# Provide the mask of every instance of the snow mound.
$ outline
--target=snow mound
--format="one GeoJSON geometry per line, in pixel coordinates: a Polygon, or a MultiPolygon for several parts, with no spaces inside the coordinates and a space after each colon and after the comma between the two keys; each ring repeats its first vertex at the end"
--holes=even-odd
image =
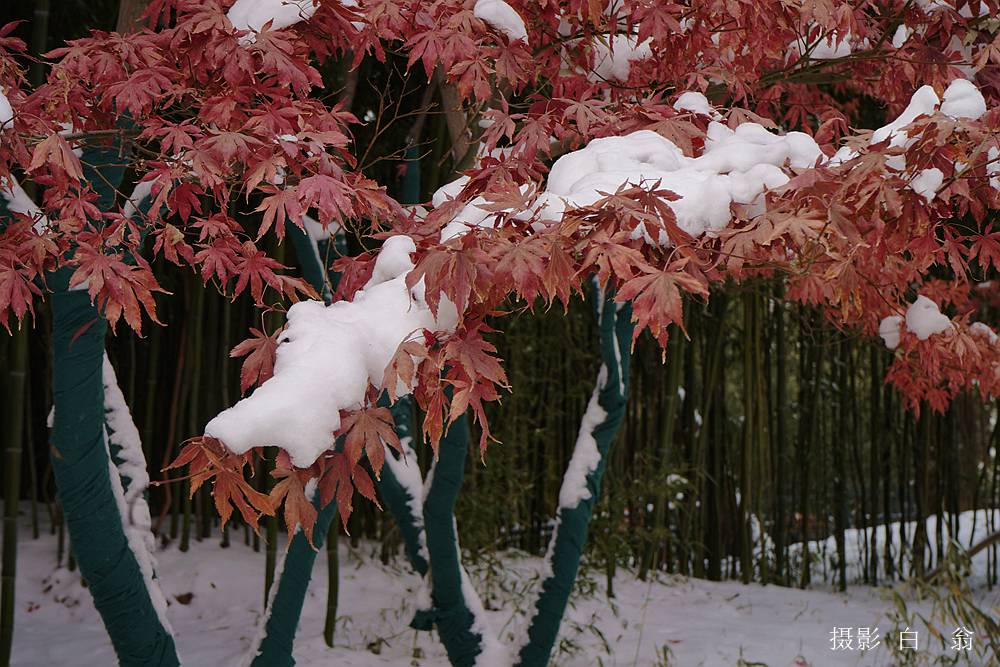
{"type": "Polygon", "coordinates": [[[12,127],[13,115],[13,111],[10,103],[5,94],[3,87],[0,87],[0,131],[8,129],[8,127],[12,127]]]}
{"type": "MultiPolygon", "coordinates": [[[[850,31],[841,36],[834,32],[824,36],[821,36],[812,42],[802,39],[796,40],[789,44],[789,54],[801,56],[806,53],[811,60],[829,60],[849,57],[853,53],[854,45],[854,38],[850,31]]],[[[867,48],[868,44],[867,40],[862,40],[858,47],[867,48]]]]}
{"type": "MultiPolygon", "coordinates": [[[[259,32],[270,21],[272,30],[287,28],[303,20],[307,20],[313,16],[318,7],[318,0],[238,0],[228,11],[227,16],[235,29],[259,32]]],[[[253,36],[246,36],[245,41],[253,41],[253,36]]]]}
{"type": "Polygon", "coordinates": [[[963,79],[954,79],[944,93],[940,109],[941,112],[954,118],[966,118],[977,119],[986,113],[987,109],[984,97],[976,86],[970,81],[963,79]]]}
{"type": "Polygon", "coordinates": [[[891,315],[882,319],[879,325],[879,334],[888,349],[893,350],[897,348],[899,344],[903,317],[899,315],[891,315]]]}
{"type": "Polygon", "coordinates": [[[511,42],[522,40],[527,43],[527,31],[523,20],[516,10],[503,0],[477,0],[474,9],[474,15],[495,29],[506,34],[511,42]]]}
{"type": "Polygon", "coordinates": [[[941,313],[937,304],[929,298],[921,295],[916,300],[908,309],[906,313],[906,328],[915,334],[919,340],[926,340],[932,335],[943,332],[951,327],[951,321],[947,316],[941,313]]]}
{"type": "Polygon", "coordinates": [[[694,91],[686,91],[679,96],[673,105],[674,110],[685,111],[705,115],[717,119],[721,117],[720,115],[710,103],[704,94],[694,91]]]}
{"type": "Polygon", "coordinates": [[[920,171],[915,178],[910,181],[909,187],[917,193],[925,198],[928,203],[932,201],[943,184],[944,176],[943,172],[936,168],[928,168],[920,171]]]}
{"type": "Polygon", "coordinates": [[[783,136],[773,134],[757,123],[745,123],[732,130],[716,121],[709,125],[704,151],[697,157],[688,157],[671,141],[654,132],[643,130],[624,136],[595,139],[582,149],[560,157],[551,169],[545,190],[539,198],[538,209],[542,219],[558,220],[567,208],[591,205],[626,184],[650,187],[659,182],[659,189],[672,191],[680,197],[669,203],[682,230],[694,236],[722,229],[732,221],[731,204],[755,204],[767,189],[780,187],[789,181],[784,167],[802,168],[813,165],[822,155],[818,145],[806,134],[793,132],[783,136]]]}
{"type": "Polygon", "coordinates": [[[916,335],[919,340],[926,340],[931,336],[949,330],[952,326],[950,318],[940,312],[938,305],[927,297],[920,295],[908,308],[904,317],[899,315],[892,315],[882,319],[879,326],[879,333],[888,349],[893,350],[898,346],[903,325],[905,321],[906,329],[916,335]]]}
{"type": "Polygon", "coordinates": [[[13,178],[0,177],[0,195],[5,201],[9,212],[26,215],[35,221],[34,230],[41,235],[48,227],[48,221],[46,217],[38,207],[31,199],[17,181],[13,178]]]}
{"type": "Polygon", "coordinates": [[[988,340],[991,345],[995,345],[1000,339],[997,334],[992,328],[985,324],[980,322],[973,322],[970,326],[970,332],[976,335],[984,337],[988,340]]]}
{"type": "Polygon", "coordinates": [[[380,388],[384,372],[401,342],[425,329],[441,331],[453,328],[457,322],[455,307],[442,300],[438,318],[433,317],[424,299],[422,282],[409,290],[404,280],[413,266],[410,255],[416,248],[409,236],[395,236],[386,241],[376,262],[372,280],[350,302],[343,301],[327,306],[318,301],[304,301],[293,305],[287,313],[287,328],[280,336],[273,376],[248,396],[215,417],[205,428],[206,435],[221,439],[232,452],[243,453],[255,446],[274,445],[286,450],[295,466],[308,467],[333,444],[335,432],[340,428],[340,411],[361,408],[369,383],[380,388]]]}
{"type": "Polygon", "coordinates": [[[635,36],[621,34],[607,35],[593,41],[593,68],[588,74],[588,78],[593,81],[615,81],[622,82],[628,79],[632,62],[644,60],[652,57],[649,39],[639,43],[635,36]]]}

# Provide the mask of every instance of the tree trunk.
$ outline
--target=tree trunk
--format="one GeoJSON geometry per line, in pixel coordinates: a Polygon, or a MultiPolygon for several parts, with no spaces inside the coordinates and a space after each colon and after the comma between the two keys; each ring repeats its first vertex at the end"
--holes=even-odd
{"type": "Polygon", "coordinates": [[[518,665],[525,667],[543,667],[548,664],[566,606],[578,573],[580,558],[586,539],[588,525],[596,503],[609,453],[624,415],[628,393],[630,344],[633,328],[630,305],[618,306],[611,296],[601,292],[594,297],[598,318],[602,364],[595,389],[581,425],[577,443],[561,488],[556,528],[550,542],[548,560],[552,573],[543,580],[528,631],[527,641],[520,650],[518,665]]]}
{"type": "Polygon", "coordinates": [[[90,302],[86,291],[69,291],[52,294],[54,375],[53,388],[55,412],[52,465],[74,553],[114,646],[120,664],[126,666],[179,665],[174,642],[161,615],[164,610],[155,608],[138,562],[129,545],[110,479],[111,464],[104,438],[104,390],[102,374],[106,323],[90,302]]]}
{"type": "Polygon", "coordinates": [[[144,26],[142,17],[149,0],[119,0],[119,6],[116,27],[116,31],[120,33],[126,33],[140,30],[144,26]]]}
{"type": "Polygon", "coordinates": [[[313,502],[319,511],[313,533],[313,546],[309,542],[301,531],[296,532],[289,546],[279,571],[276,585],[271,587],[262,621],[263,635],[251,650],[252,660],[250,664],[254,667],[290,667],[295,664],[292,654],[295,635],[299,624],[303,603],[311,577],[314,563],[319,549],[324,545],[329,530],[337,530],[330,525],[336,520],[336,503],[332,502],[321,508],[317,492],[313,502]]]}

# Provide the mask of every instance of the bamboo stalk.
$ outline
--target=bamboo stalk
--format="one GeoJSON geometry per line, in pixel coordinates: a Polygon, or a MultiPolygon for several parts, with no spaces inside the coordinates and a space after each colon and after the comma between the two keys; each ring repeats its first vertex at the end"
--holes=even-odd
{"type": "Polygon", "coordinates": [[[784,286],[779,280],[776,290],[776,302],[775,333],[776,343],[775,414],[776,430],[775,463],[775,509],[774,534],[776,569],[776,577],[787,586],[788,580],[786,567],[787,555],[787,514],[785,498],[786,480],[785,462],[787,454],[787,419],[786,410],[788,402],[786,333],[785,326],[784,286]]]}
{"type": "MultiPolygon", "coordinates": [[[[837,555],[837,589],[843,593],[847,588],[846,572],[846,519],[847,487],[845,479],[843,448],[839,443],[833,443],[832,450],[834,493],[834,524],[837,555]]],[[[848,382],[848,367],[850,353],[846,336],[840,340],[837,379],[839,397],[837,414],[838,424],[835,432],[842,437],[851,433],[847,426],[848,418],[849,389],[848,382]]]]}
{"type": "Polygon", "coordinates": [[[26,327],[20,327],[9,339],[9,363],[7,376],[6,397],[10,412],[5,431],[4,460],[4,504],[2,570],[0,590],[0,664],[9,665],[13,641],[17,555],[17,527],[20,493],[21,461],[25,407],[25,389],[27,373],[28,339],[26,327]]]}
{"type": "Polygon", "coordinates": [[[336,621],[339,593],[339,528],[336,515],[331,518],[331,523],[327,539],[327,551],[328,585],[326,609],[324,624],[324,639],[327,646],[332,648],[334,644],[336,621]]]}

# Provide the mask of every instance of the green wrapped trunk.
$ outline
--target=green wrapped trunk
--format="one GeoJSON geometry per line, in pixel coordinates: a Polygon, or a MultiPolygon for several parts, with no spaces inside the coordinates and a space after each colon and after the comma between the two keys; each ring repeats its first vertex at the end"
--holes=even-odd
{"type": "MultiPolygon", "coordinates": [[[[405,552],[412,567],[421,576],[426,575],[429,565],[423,526],[423,514],[422,479],[417,465],[416,454],[411,447],[413,422],[412,396],[399,397],[391,407],[396,433],[406,455],[405,459],[397,452],[386,447],[386,462],[376,483],[383,503],[392,515],[403,539],[405,552]],[[410,477],[410,486],[404,485],[400,477],[405,474],[410,477]],[[418,482],[421,488],[415,488],[414,482],[418,482]]],[[[430,629],[419,623],[417,629],[430,629]]],[[[388,403],[388,396],[383,393],[382,399],[388,403]]]]}
{"type": "Polygon", "coordinates": [[[543,582],[529,627],[526,642],[520,649],[518,664],[525,667],[545,667],[548,663],[571,592],[577,577],[581,555],[586,542],[589,523],[598,497],[607,459],[625,413],[628,391],[630,348],[633,327],[630,304],[616,305],[612,296],[597,290],[594,301],[598,321],[602,364],[595,389],[582,422],[575,449],[562,485],[556,525],[546,557],[550,570],[543,582]]]}
{"type": "Polygon", "coordinates": [[[104,390],[103,377],[104,341],[107,325],[84,290],[54,293],[51,298],[53,317],[53,386],[54,416],[52,465],[60,501],[76,559],[113,644],[120,666],[179,666],[174,641],[153,601],[141,568],[129,543],[111,480],[112,466],[104,436],[104,390]]]}
{"type": "Polygon", "coordinates": [[[255,647],[251,665],[255,667],[291,667],[296,663],[292,655],[295,635],[300,620],[303,603],[309,584],[315,560],[326,539],[332,523],[335,519],[337,505],[334,501],[321,508],[317,492],[313,501],[318,510],[318,514],[313,532],[313,542],[315,546],[309,544],[301,530],[296,532],[289,546],[279,570],[277,585],[272,587],[270,597],[264,616],[263,635],[255,647]]]}
{"type": "Polygon", "coordinates": [[[468,418],[464,414],[451,424],[439,445],[438,458],[430,474],[431,482],[423,507],[423,520],[429,558],[432,608],[429,613],[447,653],[450,663],[456,667],[469,667],[475,664],[477,657],[483,650],[483,635],[474,626],[476,619],[467,602],[463,588],[465,575],[462,565],[454,514],[454,506],[463,481],[465,461],[469,444],[468,418]]]}
{"type": "MultiPolygon", "coordinates": [[[[124,503],[124,485],[111,458],[106,436],[104,374],[106,321],[90,301],[87,291],[67,291],[70,269],[63,268],[46,278],[49,287],[57,290],[51,297],[53,320],[53,389],[54,423],[51,439],[53,451],[51,459],[57,494],[69,532],[74,556],[104,622],[120,665],[166,666],[179,664],[174,641],[164,614],[166,605],[153,580],[152,559],[136,553],[121,508],[124,503]]],[[[124,170],[116,145],[90,146],[83,152],[84,175],[98,195],[96,203],[103,211],[112,207],[124,170]]],[[[40,215],[32,203],[24,196],[21,205],[40,215]]]]}

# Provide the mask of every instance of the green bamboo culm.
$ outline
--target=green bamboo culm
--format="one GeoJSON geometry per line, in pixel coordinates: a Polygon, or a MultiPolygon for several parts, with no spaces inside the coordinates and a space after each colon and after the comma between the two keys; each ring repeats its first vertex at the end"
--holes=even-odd
{"type": "Polygon", "coordinates": [[[25,407],[25,393],[28,351],[28,338],[26,325],[22,325],[9,339],[8,367],[6,393],[8,410],[8,418],[5,431],[4,462],[4,511],[2,565],[2,586],[0,590],[0,665],[10,665],[14,625],[17,546],[17,524],[20,493],[21,461],[25,407]]]}
{"type": "MultiPolygon", "coordinates": [[[[616,304],[612,294],[595,288],[594,302],[598,323],[602,365],[588,412],[583,421],[574,455],[591,441],[599,454],[599,461],[586,474],[586,495],[574,504],[558,507],[557,526],[550,545],[551,573],[543,582],[528,632],[527,642],[520,650],[518,664],[523,667],[545,667],[548,663],[570,595],[578,573],[580,560],[592,514],[599,495],[601,482],[610,451],[624,417],[628,393],[630,350],[633,329],[630,304],[616,304]]],[[[564,478],[564,486],[572,481],[564,478]]]]}
{"type": "Polygon", "coordinates": [[[324,639],[327,646],[332,648],[334,644],[334,639],[339,593],[339,550],[338,539],[339,533],[338,529],[334,524],[337,516],[331,516],[327,540],[328,594],[324,625],[324,639]]]}
{"type": "Polygon", "coordinates": [[[121,666],[179,666],[174,641],[155,608],[138,562],[128,543],[109,477],[110,461],[104,438],[104,398],[103,375],[104,341],[107,325],[84,291],[64,291],[51,296],[53,315],[53,393],[55,416],[52,434],[53,451],[52,466],[74,553],[112,642],[121,666]]]}

